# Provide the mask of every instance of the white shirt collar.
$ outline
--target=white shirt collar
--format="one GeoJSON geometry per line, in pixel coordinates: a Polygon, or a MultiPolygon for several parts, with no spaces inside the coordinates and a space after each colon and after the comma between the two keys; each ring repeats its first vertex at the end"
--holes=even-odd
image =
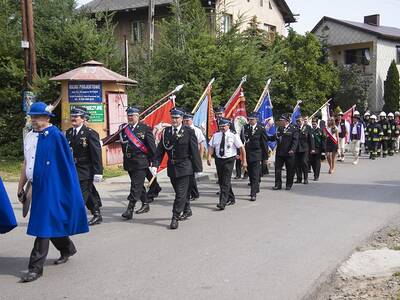
{"type": "Polygon", "coordinates": [[[181,129],[182,127],[182,125],[181,125],[177,127],[172,126],[173,133],[175,128],[176,128],[178,133],[181,129]]]}
{"type": "Polygon", "coordinates": [[[77,135],[83,126],[83,124],[80,126],[73,129],[76,130],[76,133],[77,135]]]}

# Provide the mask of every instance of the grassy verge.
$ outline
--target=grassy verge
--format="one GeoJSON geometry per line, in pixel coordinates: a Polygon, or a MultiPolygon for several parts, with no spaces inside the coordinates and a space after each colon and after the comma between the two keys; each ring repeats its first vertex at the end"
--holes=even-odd
{"type": "Polygon", "coordinates": [[[119,167],[106,167],[104,168],[103,177],[106,178],[118,177],[119,176],[126,175],[127,173],[128,172],[124,171],[122,167],[118,166],[119,167]]]}
{"type": "Polygon", "coordinates": [[[21,172],[22,160],[10,159],[0,159],[0,176],[2,177],[3,181],[17,181],[19,180],[20,172],[21,172]]]}
{"type": "MultiPolygon", "coordinates": [[[[1,175],[3,181],[18,181],[19,179],[22,164],[22,160],[8,159],[0,159],[0,177],[1,175]]],[[[104,178],[109,178],[121,176],[126,174],[126,170],[125,172],[122,167],[105,167],[104,170],[104,178]]]]}

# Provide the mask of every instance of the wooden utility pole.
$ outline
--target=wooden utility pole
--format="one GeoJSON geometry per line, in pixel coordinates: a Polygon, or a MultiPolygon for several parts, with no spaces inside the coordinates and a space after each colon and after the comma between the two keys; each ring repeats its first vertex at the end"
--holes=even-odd
{"type": "Polygon", "coordinates": [[[30,86],[32,84],[33,80],[37,75],[36,57],[35,44],[34,27],[33,14],[33,9],[32,0],[21,0],[22,29],[22,40],[21,45],[24,50],[24,54],[25,66],[27,82],[30,86]]]}
{"type": "Polygon", "coordinates": [[[25,72],[24,87],[27,88],[28,84],[31,84],[31,74],[30,69],[29,48],[29,42],[27,28],[26,6],[26,1],[24,0],[20,0],[21,11],[22,23],[22,37],[21,46],[24,50],[24,60],[25,72]]]}
{"type": "Polygon", "coordinates": [[[150,57],[151,57],[153,52],[154,46],[154,20],[155,8],[155,4],[154,0],[149,0],[149,13],[148,18],[149,36],[149,43],[150,57]]]}

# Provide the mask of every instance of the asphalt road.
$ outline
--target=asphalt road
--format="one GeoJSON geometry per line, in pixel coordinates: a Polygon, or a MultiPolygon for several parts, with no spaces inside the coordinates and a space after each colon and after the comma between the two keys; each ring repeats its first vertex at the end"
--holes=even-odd
{"type": "MultiPolygon", "coordinates": [[[[217,187],[214,180],[200,183],[201,199],[192,203],[194,215],[189,221],[181,222],[178,230],[168,230],[170,220],[173,197],[170,184],[162,183],[163,193],[153,204],[149,213],[137,216],[133,222],[121,220],[120,215],[125,209],[128,184],[119,182],[105,182],[98,185],[104,204],[103,213],[105,220],[103,224],[92,228],[90,233],[72,237],[79,252],[65,265],[53,266],[53,261],[60,255],[51,247],[43,277],[34,283],[23,284],[18,282],[22,271],[26,270],[33,239],[25,234],[27,221],[20,218],[21,208],[13,197],[15,210],[20,222],[19,227],[8,234],[0,236],[0,299],[174,299],[299,299],[307,296],[356,246],[373,232],[400,213],[399,198],[399,169],[400,157],[373,160],[363,159],[354,167],[349,161],[339,164],[334,175],[327,175],[325,164],[319,182],[312,182],[308,185],[296,185],[292,191],[272,191],[273,179],[271,175],[263,179],[262,191],[255,203],[248,201],[249,188],[244,180],[234,180],[234,190],[237,196],[237,205],[228,207],[225,211],[215,211],[217,187]]],[[[6,187],[12,197],[15,193],[15,183],[7,183],[6,187]]]]}

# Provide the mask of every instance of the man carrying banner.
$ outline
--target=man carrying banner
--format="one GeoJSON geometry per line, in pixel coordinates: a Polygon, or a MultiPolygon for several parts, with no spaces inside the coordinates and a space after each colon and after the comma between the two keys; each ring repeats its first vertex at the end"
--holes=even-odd
{"type": "Polygon", "coordinates": [[[154,173],[160,164],[166,152],[168,156],[167,172],[175,192],[175,198],[172,212],[173,214],[170,226],[171,229],[177,229],[179,220],[181,219],[185,206],[189,199],[188,194],[190,181],[190,177],[197,173],[202,172],[202,163],[198,147],[198,142],[194,130],[182,124],[185,112],[179,108],[173,108],[170,113],[171,114],[172,126],[165,127],[160,141],[158,145],[152,169],[154,173]]]}
{"type": "Polygon", "coordinates": [[[350,133],[351,147],[351,151],[354,157],[353,165],[354,163],[354,165],[358,164],[359,157],[361,144],[365,142],[364,125],[361,121],[360,118],[360,113],[356,110],[353,114],[353,121],[351,127],[350,133]]]}
{"type": "Polygon", "coordinates": [[[28,133],[24,140],[24,161],[18,186],[18,199],[24,199],[24,185],[30,180],[32,187],[32,202],[27,234],[36,237],[29,261],[28,272],[21,278],[22,282],[31,282],[41,277],[48,252],[50,241],[60,252],[61,256],[54,264],[62,264],[67,262],[69,258],[77,252],[74,245],[69,236],[89,231],[84,203],[79,186],[78,178],[73,159],[67,140],[57,127],[53,126],[49,123],[50,117],[54,116],[47,105],[42,102],[37,102],[32,105],[28,114],[31,116],[33,130],[28,133]]]}
{"type": "Polygon", "coordinates": [[[314,175],[314,181],[318,181],[319,179],[320,172],[321,166],[321,160],[322,154],[325,150],[325,137],[321,128],[318,127],[318,122],[319,122],[318,118],[313,118],[312,121],[312,134],[314,137],[315,147],[315,151],[314,153],[310,153],[310,162],[314,175]]]}
{"type": "Polygon", "coordinates": [[[298,144],[299,135],[299,131],[296,125],[291,124],[291,118],[285,115],[282,115],[279,120],[280,120],[280,125],[277,130],[276,135],[271,138],[277,141],[276,155],[275,160],[275,184],[273,190],[282,190],[282,170],[284,164],[285,166],[287,175],[286,178],[286,190],[290,190],[292,188],[295,170],[295,154],[298,144]]]}
{"type": "Polygon", "coordinates": [[[309,155],[315,153],[315,143],[314,138],[311,127],[308,123],[308,117],[303,118],[302,116],[298,116],[296,123],[299,129],[299,138],[295,156],[295,163],[296,173],[297,179],[295,183],[301,183],[308,184],[309,159],[309,155]]]}
{"type": "Polygon", "coordinates": [[[338,135],[339,133],[338,150],[338,161],[339,161],[343,162],[345,159],[344,154],[345,156],[345,146],[347,141],[346,140],[349,133],[349,123],[343,118],[343,114],[344,115],[342,111],[340,111],[337,116],[336,121],[336,126],[337,124],[339,130],[338,135]]]}
{"type": "Polygon", "coordinates": [[[251,112],[248,117],[248,122],[250,123],[244,125],[241,132],[241,139],[245,146],[246,154],[246,158],[248,165],[248,171],[250,182],[251,191],[250,193],[251,201],[256,201],[256,196],[259,191],[261,171],[262,164],[266,164],[268,159],[268,139],[266,131],[264,126],[258,124],[258,112],[251,112]]]}
{"type": "Polygon", "coordinates": [[[89,209],[93,216],[88,225],[94,225],[102,223],[102,218],[100,210],[101,202],[94,192],[94,186],[93,182],[101,182],[103,172],[102,159],[102,152],[98,133],[84,124],[87,112],[83,107],[76,107],[72,109],[70,114],[72,127],[66,131],[66,137],[69,143],[73,156],[79,179],[81,191],[87,208],[89,209]]]}
{"type": "Polygon", "coordinates": [[[224,210],[226,205],[233,205],[235,202],[235,196],[232,189],[231,183],[231,179],[233,168],[238,151],[240,151],[242,161],[242,165],[245,169],[247,167],[246,154],[245,148],[238,135],[230,131],[231,120],[226,118],[222,118],[218,119],[220,131],[214,134],[209,143],[209,147],[207,163],[210,167],[212,158],[215,153],[215,161],[220,188],[219,199],[219,204],[216,205],[219,210],[224,210]]]}
{"type": "Polygon", "coordinates": [[[151,166],[156,150],[155,139],[151,128],[146,124],[139,122],[139,110],[135,107],[129,107],[126,109],[128,121],[128,124],[123,124],[119,127],[124,127],[120,134],[120,139],[123,155],[123,164],[124,168],[128,173],[131,180],[130,193],[127,199],[129,202],[126,211],[122,214],[122,218],[129,220],[133,218],[133,212],[137,201],[142,200],[142,206],[139,211],[148,212],[150,208],[146,197],[146,191],[144,183],[148,168],[151,166]]]}

